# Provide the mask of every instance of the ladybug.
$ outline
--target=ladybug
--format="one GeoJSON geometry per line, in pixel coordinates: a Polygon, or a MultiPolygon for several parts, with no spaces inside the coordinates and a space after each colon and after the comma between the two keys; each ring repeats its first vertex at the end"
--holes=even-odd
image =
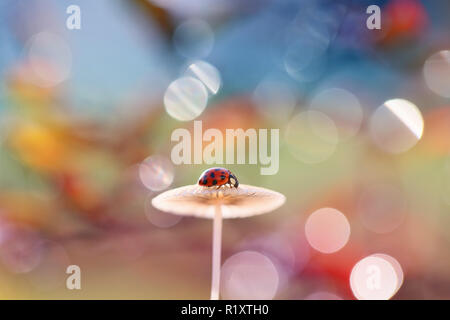
{"type": "Polygon", "coordinates": [[[216,186],[219,187],[227,184],[233,187],[237,188],[239,185],[238,179],[234,176],[230,170],[223,168],[218,167],[214,168],[211,168],[204,171],[201,175],[198,182],[200,186],[208,187],[212,187],[216,186]]]}

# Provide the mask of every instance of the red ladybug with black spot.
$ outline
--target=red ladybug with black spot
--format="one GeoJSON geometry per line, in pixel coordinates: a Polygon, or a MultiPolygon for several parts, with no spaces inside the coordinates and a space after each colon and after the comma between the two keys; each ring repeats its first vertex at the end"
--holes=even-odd
{"type": "Polygon", "coordinates": [[[231,187],[237,188],[239,185],[237,178],[233,175],[231,171],[227,169],[219,167],[214,167],[216,168],[211,168],[204,171],[201,175],[198,182],[199,186],[210,187],[219,187],[227,184],[231,187]]]}

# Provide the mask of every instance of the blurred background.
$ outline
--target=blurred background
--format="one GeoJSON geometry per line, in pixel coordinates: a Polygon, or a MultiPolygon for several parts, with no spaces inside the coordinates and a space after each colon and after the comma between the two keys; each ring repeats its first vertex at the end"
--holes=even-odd
{"type": "Polygon", "coordinates": [[[205,128],[280,128],[280,166],[277,175],[260,175],[260,165],[225,165],[244,183],[281,191],[288,199],[284,206],[268,215],[224,221],[223,246],[222,298],[233,299],[450,299],[450,46],[450,2],[444,1],[392,0],[388,1],[224,0],[70,0],[0,0],[0,299],[208,299],[210,287],[212,221],[175,216],[157,211],[151,205],[151,199],[164,190],[195,183],[207,165],[173,165],[171,134],[175,128],[193,129],[193,120],[201,120],[205,128]],[[66,289],[66,268],[73,264],[81,267],[81,290],[66,289]],[[368,30],[366,7],[375,4],[381,8],[381,30],[368,30]],[[81,11],[81,29],[66,28],[69,5],[78,5],[81,11]]]}

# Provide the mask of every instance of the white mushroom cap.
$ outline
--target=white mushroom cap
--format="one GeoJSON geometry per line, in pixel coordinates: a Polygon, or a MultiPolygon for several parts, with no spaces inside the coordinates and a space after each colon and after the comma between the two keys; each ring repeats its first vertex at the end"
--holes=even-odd
{"type": "Polygon", "coordinates": [[[192,216],[213,219],[216,206],[220,206],[222,210],[222,216],[224,219],[235,218],[242,218],[265,213],[272,211],[284,204],[286,197],[280,193],[263,188],[240,184],[238,188],[230,187],[222,187],[218,189],[214,187],[205,187],[197,185],[190,185],[170,190],[163,193],[152,199],[152,205],[159,210],[185,216],[192,216]]]}

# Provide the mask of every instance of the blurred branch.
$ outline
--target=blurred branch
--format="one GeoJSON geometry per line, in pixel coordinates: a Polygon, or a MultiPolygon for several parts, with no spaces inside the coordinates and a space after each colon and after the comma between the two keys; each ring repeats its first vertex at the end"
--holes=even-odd
{"type": "Polygon", "coordinates": [[[169,38],[171,37],[175,29],[170,16],[166,10],[155,5],[151,1],[145,0],[134,0],[133,3],[141,9],[142,13],[149,17],[153,20],[156,21],[161,30],[165,33],[165,35],[169,38]]]}

